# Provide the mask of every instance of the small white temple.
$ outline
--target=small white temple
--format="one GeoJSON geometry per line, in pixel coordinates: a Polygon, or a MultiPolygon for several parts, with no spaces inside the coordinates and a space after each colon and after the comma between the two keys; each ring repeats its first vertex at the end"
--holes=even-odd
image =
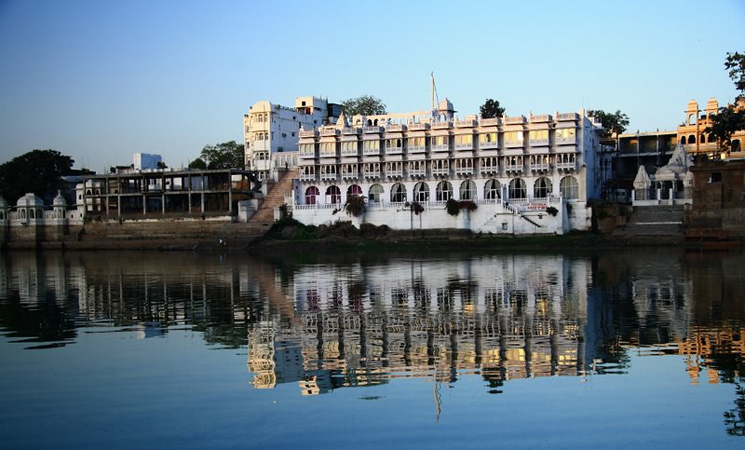
{"type": "Polygon", "coordinates": [[[655,174],[649,175],[644,166],[640,166],[633,183],[632,204],[636,206],[677,205],[692,204],[692,198],[693,176],[689,169],[692,164],[691,159],[682,145],[677,145],[668,164],[658,169],[655,174]]]}

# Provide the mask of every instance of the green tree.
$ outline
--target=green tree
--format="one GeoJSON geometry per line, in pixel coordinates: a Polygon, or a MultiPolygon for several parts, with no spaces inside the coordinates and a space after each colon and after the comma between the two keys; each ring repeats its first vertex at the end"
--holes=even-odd
{"type": "Polygon", "coordinates": [[[365,95],[355,98],[351,98],[343,101],[341,104],[343,111],[346,116],[363,115],[377,115],[386,114],[386,105],[379,99],[371,95],[365,95]]]}
{"type": "Polygon", "coordinates": [[[54,150],[41,150],[37,149],[12,159],[0,166],[0,193],[9,203],[13,203],[24,194],[31,192],[41,197],[49,203],[56,195],[58,190],[64,187],[62,177],[71,173],[71,169],[74,163],[73,159],[54,150]]]}
{"type": "Polygon", "coordinates": [[[480,113],[482,118],[494,118],[503,117],[505,111],[505,107],[500,107],[499,101],[487,98],[484,104],[480,106],[480,113]]]}
{"type": "Polygon", "coordinates": [[[627,115],[618,110],[614,113],[608,113],[602,110],[589,110],[588,115],[593,117],[602,124],[604,129],[603,136],[605,138],[611,138],[623,133],[626,129],[629,123],[629,119],[627,115]]]}
{"type": "MultiPolygon", "coordinates": [[[[205,164],[207,169],[215,169],[244,168],[245,164],[245,155],[244,146],[233,141],[212,145],[208,145],[204,147],[199,158],[205,164]]],[[[196,163],[196,160],[191,163],[196,163]]]]}
{"type": "Polygon", "coordinates": [[[724,65],[730,77],[739,93],[734,103],[724,107],[720,107],[717,114],[712,117],[712,124],[703,131],[714,136],[725,150],[730,148],[732,134],[740,130],[745,130],[745,53],[741,54],[737,52],[727,54],[724,65]]]}
{"type": "Polygon", "coordinates": [[[189,163],[188,168],[193,169],[207,170],[207,164],[199,157],[189,163]]]}

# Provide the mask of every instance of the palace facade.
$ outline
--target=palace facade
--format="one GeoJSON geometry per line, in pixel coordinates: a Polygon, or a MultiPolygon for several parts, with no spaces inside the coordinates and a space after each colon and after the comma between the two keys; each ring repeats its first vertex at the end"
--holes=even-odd
{"type": "Polygon", "coordinates": [[[572,229],[590,228],[591,213],[587,206],[587,199],[598,197],[602,182],[598,167],[600,126],[582,110],[577,113],[562,113],[494,118],[470,116],[458,120],[452,104],[446,98],[432,111],[365,116],[340,117],[335,124],[304,128],[299,132],[298,177],[291,200],[294,219],[306,224],[329,224],[339,220],[350,220],[357,225],[363,223],[384,224],[394,229],[463,228],[476,232],[517,234],[546,233],[562,233],[572,229]],[[348,198],[354,195],[366,197],[366,211],[358,217],[348,218],[342,211],[348,198]],[[445,205],[449,199],[473,202],[477,209],[452,216],[446,212],[445,205]]]}

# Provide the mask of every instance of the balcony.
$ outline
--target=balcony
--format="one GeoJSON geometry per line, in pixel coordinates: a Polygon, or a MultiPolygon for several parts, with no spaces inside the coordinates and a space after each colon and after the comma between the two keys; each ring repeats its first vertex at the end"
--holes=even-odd
{"type": "Polygon", "coordinates": [[[339,179],[337,173],[324,173],[322,172],[320,176],[321,180],[327,181],[331,181],[339,179]]]}
{"type": "Polygon", "coordinates": [[[316,157],[315,151],[309,151],[307,152],[299,152],[299,157],[302,159],[312,159],[316,157]]]}
{"type": "Polygon", "coordinates": [[[480,169],[480,173],[483,174],[498,174],[499,172],[499,167],[494,165],[482,165],[480,169]]]}
{"type": "Polygon", "coordinates": [[[350,172],[343,172],[342,175],[342,179],[345,180],[357,180],[359,177],[359,172],[357,171],[352,171],[350,172]]]}
{"type": "Polygon", "coordinates": [[[432,171],[433,176],[437,176],[446,177],[450,174],[450,168],[448,167],[440,168],[434,167],[433,166],[432,171]]]}
{"type": "Polygon", "coordinates": [[[530,118],[530,123],[537,123],[550,122],[552,119],[551,115],[547,114],[543,114],[545,115],[531,115],[530,118]]]}
{"type": "Polygon", "coordinates": [[[314,130],[302,130],[302,128],[299,132],[299,137],[301,138],[306,137],[310,137],[312,138],[317,136],[317,130],[313,129],[314,130]]]}
{"type": "Polygon", "coordinates": [[[524,124],[526,123],[526,119],[524,116],[520,115],[521,116],[512,116],[504,118],[503,123],[506,125],[517,125],[524,124]]]}
{"type": "Polygon", "coordinates": [[[475,173],[473,167],[456,167],[455,171],[457,176],[471,176],[475,173]]]}
{"type": "Polygon", "coordinates": [[[547,172],[551,170],[550,163],[533,163],[529,165],[532,172],[547,172]]]}
{"type": "Polygon", "coordinates": [[[425,145],[421,145],[411,146],[411,144],[408,148],[408,153],[422,153],[426,152],[426,147],[425,145]]]}
{"type": "Polygon", "coordinates": [[[410,123],[408,126],[409,131],[425,131],[430,129],[430,124],[428,123],[410,123]]]}
{"type": "Polygon", "coordinates": [[[386,177],[390,179],[399,179],[403,177],[403,170],[401,169],[392,169],[386,171],[386,177]]]}
{"type": "Polygon", "coordinates": [[[363,155],[366,156],[380,156],[381,152],[379,148],[366,148],[368,149],[363,149],[363,155]]]}
{"type": "Polygon", "coordinates": [[[481,119],[479,123],[479,125],[483,127],[488,126],[497,126],[501,124],[501,119],[499,118],[489,118],[485,119],[481,119]]]}
{"type": "Polygon", "coordinates": [[[485,142],[479,141],[479,149],[482,150],[498,149],[499,147],[498,142],[492,141],[485,142]]]}
{"type": "Polygon", "coordinates": [[[380,177],[380,170],[367,169],[363,169],[363,174],[364,178],[369,179],[379,179],[380,177]]]}
{"type": "Polygon", "coordinates": [[[442,122],[436,122],[432,123],[432,129],[451,129],[453,124],[449,121],[444,121],[442,122]]]}
{"type": "Polygon", "coordinates": [[[580,116],[576,113],[560,113],[559,115],[558,113],[556,120],[559,121],[578,121],[580,116]]]}
{"type": "Polygon", "coordinates": [[[556,165],[557,170],[566,171],[575,171],[576,169],[576,161],[573,161],[569,162],[557,162],[556,165]]]}
{"type": "Polygon", "coordinates": [[[359,156],[359,150],[357,149],[343,149],[340,154],[344,157],[355,157],[359,156]]]}
{"type": "Polygon", "coordinates": [[[575,136],[569,137],[556,137],[554,142],[558,145],[576,145],[577,143],[577,139],[576,134],[575,136]]]}
{"type": "Polygon", "coordinates": [[[383,127],[377,126],[367,126],[363,127],[363,132],[366,133],[382,133],[383,131],[383,127]]]}
{"type": "Polygon", "coordinates": [[[332,127],[322,127],[320,131],[320,135],[323,136],[336,136],[340,134],[340,130],[338,128],[332,127]]]}
{"type": "Polygon", "coordinates": [[[421,178],[426,177],[426,168],[420,168],[412,169],[410,168],[408,173],[411,178],[421,178]]]}
{"type": "Polygon", "coordinates": [[[530,138],[529,143],[531,147],[544,147],[549,145],[549,139],[547,138],[545,139],[531,139],[530,138]]]}
{"type": "Polygon", "coordinates": [[[509,164],[509,163],[505,165],[505,169],[508,173],[512,172],[517,173],[522,173],[524,170],[524,166],[522,163],[514,164],[509,164]]]}
{"type": "Polygon", "coordinates": [[[321,158],[334,158],[338,157],[338,153],[336,149],[331,149],[333,150],[321,150],[319,154],[321,158]]]}
{"type": "Polygon", "coordinates": [[[473,151],[474,149],[474,145],[473,143],[463,144],[457,144],[456,142],[455,146],[455,150],[458,151],[473,151]]]}
{"type": "Polygon", "coordinates": [[[407,131],[407,129],[406,125],[398,124],[391,124],[386,126],[386,131],[389,132],[403,132],[407,131]]]}
{"type": "Polygon", "coordinates": [[[403,147],[399,146],[394,146],[396,147],[386,147],[385,152],[387,154],[402,154],[403,152],[403,147]]]}
{"type": "Polygon", "coordinates": [[[359,134],[360,130],[358,127],[344,127],[342,130],[342,134],[347,135],[354,135],[359,134]]]}
{"type": "Polygon", "coordinates": [[[439,145],[433,144],[431,146],[431,150],[437,152],[445,152],[450,151],[450,147],[449,143],[445,144],[441,144],[439,145]]]}
{"type": "Polygon", "coordinates": [[[472,128],[476,126],[478,122],[474,119],[467,119],[465,120],[461,120],[455,121],[455,127],[458,128],[472,128]]]}
{"type": "Polygon", "coordinates": [[[316,179],[316,174],[314,173],[307,174],[305,173],[300,173],[300,178],[298,178],[302,181],[315,181],[316,179]]]}

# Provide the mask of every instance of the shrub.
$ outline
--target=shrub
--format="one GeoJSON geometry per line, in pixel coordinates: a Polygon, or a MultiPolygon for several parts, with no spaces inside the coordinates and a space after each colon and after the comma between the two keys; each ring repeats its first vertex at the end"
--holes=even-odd
{"type": "Polygon", "coordinates": [[[550,206],[546,208],[546,213],[547,213],[552,216],[556,216],[558,214],[558,210],[554,207],[550,206]]]}

